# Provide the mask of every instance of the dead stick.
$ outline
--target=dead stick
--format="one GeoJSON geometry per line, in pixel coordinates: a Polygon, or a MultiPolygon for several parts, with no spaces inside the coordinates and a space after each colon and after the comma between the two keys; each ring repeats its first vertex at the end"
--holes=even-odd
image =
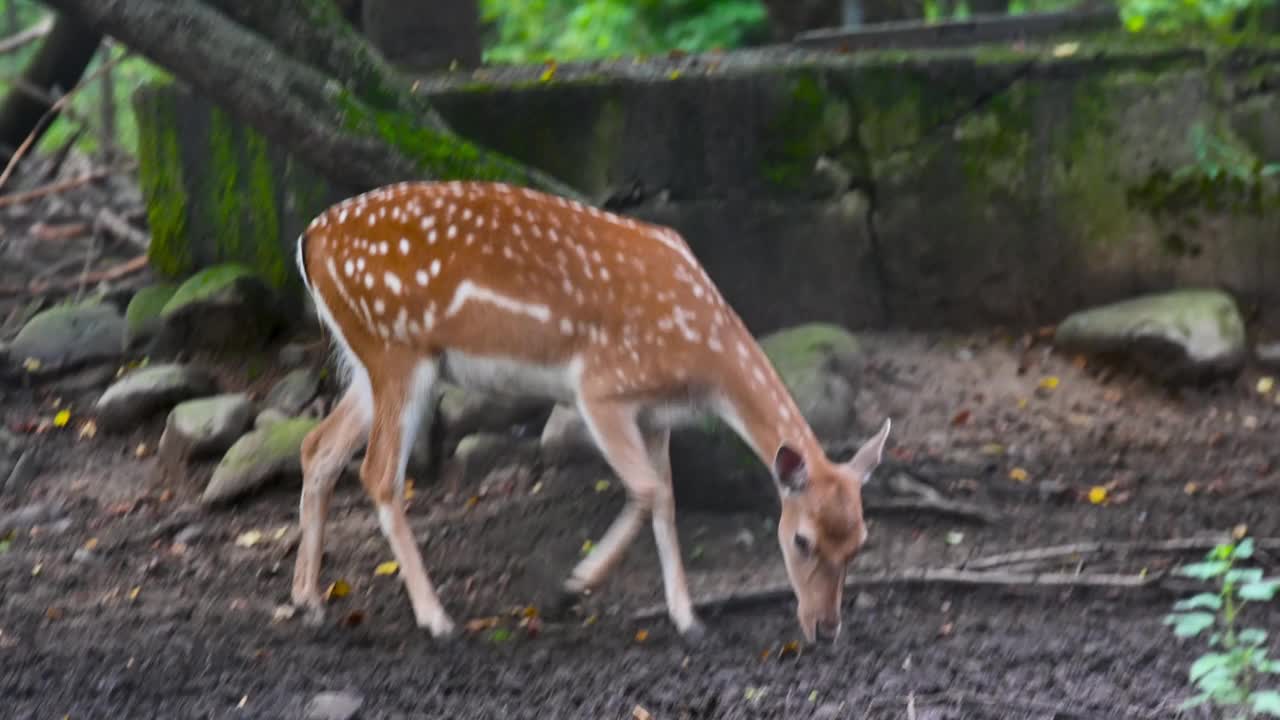
{"type": "Polygon", "coordinates": [[[147,233],[129,224],[125,219],[108,208],[101,208],[95,219],[95,227],[100,227],[116,237],[126,241],[140,250],[146,251],[150,244],[150,238],[147,233]]]}
{"type": "Polygon", "coordinates": [[[881,499],[865,498],[864,509],[871,513],[915,511],[935,513],[986,524],[994,523],[997,518],[995,514],[977,505],[938,498],[904,499],[881,499]]]}
{"type": "MultiPolygon", "coordinates": [[[[845,584],[846,589],[854,590],[873,585],[927,584],[954,585],[976,587],[1057,587],[1080,588],[1143,589],[1155,586],[1164,579],[1164,573],[1150,573],[1146,575],[1048,573],[1029,573],[973,572],[948,568],[914,568],[893,572],[852,575],[847,578],[845,584]]],[[[784,601],[794,596],[790,585],[776,585],[754,590],[727,593],[700,599],[694,603],[698,609],[720,612],[747,608],[784,601]]],[[[665,616],[668,608],[664,605],[643,609],[632,616],[634,620],[649,620],[665,616]]]]}
{"type": "Polygon", "coordinates": [[[16,168],[18,163],[31,147],[40,131],[52,117],[80,91],[124,59],[130,57],[128,52],[109,61],[103,63],[89,77],[84,78],[48,108],[36,125],[10,159],[4,170],[0,175],[0,189],[5,185],[16,168]]]}
{"type": "Polygon", "coordinates": [[[56,194],[79,187],[93,181],[107,176],[111,172],[106,170],[97,170],[75,178],[50,184],[28,191],[0,197],[0,207],[6,207],[20,204],[49,195],[56,194]]]}
{"type": "Polygon", "coordinates": [[[0,287],[0,297],[16,295],[25,293],[40,294],[55,291],[73,291],[80,287],[82,283],[87,284],[118,279],[143,270],[147,267],[148,260],[146,255],[141,255],[130,260],[103,270],[86,273],[73,279],[56,283],[41,282],[22,287],[0,287]]]}
{"type": "MultiPolygon", "coordinates": [[[[1018,563],[1051,560],[1078,555],[1105,552],[1172,552],[1188,550],[1209,550],[1232,539],[1225,535],[1216,535],[1147,542],[1117,542],[1095,541],[1037,548],[988,556],[964,562],[960,565],[967,570],[983,570],[1018,563]]],[[[1264,549],[1280,549],[1280,538],[1255,538],[1255,546],[1264,549]]]]}
{"type": "Polygon", "coordinates": [[[53,25],[53,16],[47,16],[37,24],[8,37],[0,41],[0,54],[7,54],[15,51],[49,34],[53,25]]]}

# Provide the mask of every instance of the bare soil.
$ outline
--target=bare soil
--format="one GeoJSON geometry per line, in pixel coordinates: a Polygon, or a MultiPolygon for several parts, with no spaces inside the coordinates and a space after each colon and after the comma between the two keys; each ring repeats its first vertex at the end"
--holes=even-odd
{"type": "MultiPolygon", "coordinates": [[[[417,478],[409,512],[432,576],[457,621],[496,617],[499,624],[442,646],[416,627],[398,579],[373,573],[390,555],[358,482],[348,476],[339,486],[331,514],[323,582],[346,581],[351,593],[331,600],[327,622],[317,629],[276,615],[289,596],[298,481],[290,478],[225,510],[192,509],[210,467],[201,465],[182,478],[161,478],[151,455],[164,421],[159,417],[124,436],[78,437],[99,389],[74,390],[59,382],[7,391],[2,421],[39,451],[43,471],[20,495],[0,494],[0,513],[34,502],[61,502],[70,520],[19,533],[0,557],[0,707],[5,718],[296,718],[316,692],[345,689],[363,696],[362,718],[538,718],[791,718],[1202,718],[1175,710],[1189,693],[1185,671],[1202,650],[1175,638],[1160,621],[1178,595],[1162,589],[969,588],[928,584],[873,585],[848,594],[844,631],[835,645],[788,651],[799,635],[789,601],[708,616],[709,638],[699,647],[686,647],[665,620],[635,622],[633,612],[662,601],[661,582],[652,539],[643,535],[609,583],[569,617],[543,618],[536,634],[519,625],[521,609],[546,607],[558,582],[622,505],[621,490],[598,462],[529,467],[524,480],[485,497],[417,478]],[[68,428],[31,432],[33,422],[53,417],[55,398],[74,412],[68,428]],[[184,546],[174,536],[194,525],[202,532],[184,546]],[[247,548],[235,540],[255,529],[262,539],[247,548]]],[[[875,483],[904,468],[950,496],[998,511],[1000,520],[983,526],[923,512],[871,514],[871,540],[854,571],[953,566],[992,553],[1085,540],[1154,541],[1246,527],[1254,536],[1278,536],[1276,469],[1280,405],[1256,389],[1257,369],[1231,382],[1174,391],[1151,385],[1134,374],[1058,356],[1032,338],[991,333],[976,337],[869,334],[857,440],[889,414],[895,422],[889,461],[875,483]],[[1092,486],[1107,487],[1106,502],[1089,502],[1092,486]]],[[[760,587],[785,581],[770,517],[680,513],[680,534],[694,595],[760,587]]],[[[1083,556],[1034,570],[1156,574],[1201,552],[1083,556]]],[[[280,371],[264,360],[216,360],[224,386],[263,393],[280,371]]],[[[1280,611],[1255,610],[1248,621],[1280,628],[1280,611]]],[[[1275,573],[1280,559],[1260,552],[1258,563],[1275,573]]]]}

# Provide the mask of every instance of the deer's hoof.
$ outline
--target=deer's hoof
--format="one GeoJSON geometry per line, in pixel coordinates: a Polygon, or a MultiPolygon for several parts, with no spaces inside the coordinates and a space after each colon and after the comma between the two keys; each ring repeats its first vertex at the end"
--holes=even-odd
{"type": "Polygon", "coordinates": [[[703,622],[695,618],[684,628],[679,632],[683,643],[690,647],[699,647],[705,644],[708,637],[708,632],[703,622]]]}

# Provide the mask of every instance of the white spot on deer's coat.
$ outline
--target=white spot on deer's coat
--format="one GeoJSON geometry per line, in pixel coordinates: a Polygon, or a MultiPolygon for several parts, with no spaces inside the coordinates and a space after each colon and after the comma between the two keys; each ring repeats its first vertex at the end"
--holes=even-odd
{"type": "Polygon", "coordinates": [[[388,271],[384,275],[384,281],[390,291],[395,295],[400,295],[402,288],[402,282],[398,276],[388,271]]]}
{"type": "Polygon", "coordinates": [[[415,272],[415,279],[417,283],[421,286],[427,286],[429,281],[428,275],[425,271],[419,270],[415,272]]]}
{"type": "Polygon", "coordinates": [[[573,335],[573,321],[567,317],[565,317],[560,320],[560,330],[565,335],[573,335]]]}
{"type": "Polygon", "coordinates": [[[438,276],[440,272],[441,268],[441,261],[438,259],[433,259],[433,260],[430,266],[430,272],[432,276],[438,276]]]}
{"type": "Polygon", "coordinates": [[[364,283],[367,289],[372,289],[374,285],[374,278],[372,273],[366,273],[364,283]]]}
{"type": "Polygon", "coordinates": [[[349,278],[353,276],[355,271],[355,265],[352,260],[349,259],[345,261],[343,268],[345,276],[349,278]]]}
{"type": "Polygon", "coordinates": [[[406,238],[401,238],[399,242],[399,248],[402,255],[407,255],[410,251],[410,241],[406,238]]]}

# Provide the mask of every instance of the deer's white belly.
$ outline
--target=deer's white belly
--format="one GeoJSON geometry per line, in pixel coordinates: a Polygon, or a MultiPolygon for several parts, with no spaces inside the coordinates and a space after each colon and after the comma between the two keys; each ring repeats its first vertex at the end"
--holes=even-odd
{"type": "Polygon", "coordinates": [[[576,398],[580,372],[580,363],[576,358],[563,365],[540,365],[521,362],[506,358],[477,356],[451,350],[444,353],[441,364],[441,377],[459,387],[495,394],[544,398],[572,406],[576,398]]]}

